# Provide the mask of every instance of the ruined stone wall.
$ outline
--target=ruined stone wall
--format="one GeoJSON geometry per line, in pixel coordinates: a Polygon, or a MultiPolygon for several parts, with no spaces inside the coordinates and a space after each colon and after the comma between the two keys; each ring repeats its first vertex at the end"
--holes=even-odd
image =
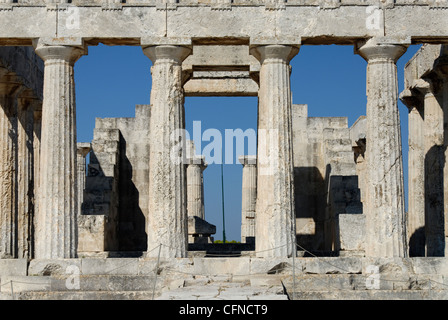
{"type": "Polygon", "coordinates": [[[119,118],[115,119],[115,127],[121,132],[120,151],[119,182],[118,189],[119,195],[118,218],[119,223],[118,228],[119,250],[130,251],[146,251],[147,247],[147,237],[146,230],[148,210],[148,203],[149,165],[149,129],[150,105],[137,105],[135,109],[135,118],[119,118]]]}
{"type": "MultiPolygon", "coordinates": [[[[308,118],[307,113],[307,105],[293,105],[293,127],[296,218],[298,243],[306,249],[315,252],[348,252],[348,254],[361,254],[363,250],[364,220],[352,143],[346,118],[308,118]]],[[[92,142],[92,154],[82,214],[93,215],[89,218],[81,216],[80,221],[84,219],[104,219],[104,216],[115,217],[113,221],[109,218],[108,223],[101,220],[101,232],[90,226],[90,233],[94,232],[97,242],[105,236],[105,243],[110,243],[112,234],[116,237],[114,245],[103,247],[123,251],[147,251],[146,228],[148,204],[147,190],[150,177],[148,171],[149,162],[148,127],[150,108],[146,105],[136,105],[136,118],[116,118],[96,119],[95,138],[92,142]],[[110,228],[116,228],[116,233],[104,232],[106,225],[110,228]]],[[[81,232],[86,226],[81,225],[80,244],[88,238],[81,232]]]]}
{"type": "Polygon", "coordinates": [[[98,124],[103,119],[97,119],[97,125],[94,131],[94,138],[91,144],[92,149],[90,155],[90,161],[88,165],[88,173],[85,181],[84,194],[81,206],[81,214],[78,218],[78,252],[83,254],[87,253],[109,251],[114,251],[118,250],[118,214],[119,194],[118,190],[119,172],[120,141],[121,135],[118,129],[110,128],[101,128],[98,124]]]}
{"type": "Polygon", "coordinates": [[[448,251],[446,244],[448,236],[448,220],[446,216],[448,205],[448,183],[446,178],[448,170],[447,161],[447,135],[445,131],[448,125],[448,46],[426,44],[409,60],[405,67],[405,89],[400,95],[401,100],[409,108],[409,158],[408,162],[409,172],[408,186],[409,196],[407,229],[407,235],[410,256],[445,256],[448,251]]]}
{"type": "Polygon", "coordinates": [[[146,234],[146,224],[148,205],[148,198],[147,194],[149,179],[149,146],[148,142],[150,109],[149,105],[136,105],[135,118],[97,118],[87,179],[85,197],[83,205],[83,215],[79,221],[86,219],[92,222],[80,224],[80,229],[86,232],[80,232],[80,244],[91,238],[97,249],[84,250],[80,247],[81,251],[146,251],[147,247],[146,234]],[[104,246],[102,246],[101,238],[104,238],[104,246]],[[99,227],[93,227],[99,223],[99,227]]]}
{"type": "Polygon", "coordinates": [[[297,242],[307,250],[326,253],[343,250],[362,252],[363,223],[362,206],[360,200],[360,193],[348,125],[347,118],[329,117],[307,117],[307,105],[293,105],[293,128],[295,187],[296,223],[297,242]]]}

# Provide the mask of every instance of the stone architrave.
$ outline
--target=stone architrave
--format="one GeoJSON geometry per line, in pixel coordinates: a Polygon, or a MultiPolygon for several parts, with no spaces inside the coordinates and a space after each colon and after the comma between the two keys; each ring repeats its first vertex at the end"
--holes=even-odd
{"type": "Polygon", "coordinates": [[[257,191],[257,175],[256,156],[245,155],[239,157],[239,162],[243,165],[242,180],[242,211],[241,234],[241,243],[250,243],[255,241],[255,219],[257,191]]]}
{"type": "Polygon", "coordinates": [[[151,250],[161,245],[160,257],[167,258],[186,257],[188,242],[188,227],[186,193],[186,175],[185,164],[182,160],[182,150],[177,147],[184,147],[187,141],[182,137],[184,126],[184,98],[182,84],[182,62],[191,52],[191,48],[180,45],[158,45],[143,47],[143,52],[154,62],[151,69],[152,77],[152,86],[150,100],[151,105],[150,132],[149,141],[150,145],[149,166],[149,203],[147,228],[148,240],[148,256],[158,256],[158,250],[151,250]]]}
{"type": "Polygon", "coordinates": [[[257,179],[256,226],[255,232],[257,257],[289,257],[296,254],[295,239],[296,234],[295,227],[294,192],[293,154],[292,135],[292,108],[290,80],[290,61],[299,51],[298,45],[283,45],[279,44],[271,45],[254,45],[249,52],[261,62],[259,82],[260,81],[258,119],[257,179]]]}
{"type": "Polygon", "coordinates": [[[17,175],[18,169],[18,111],[17,94],[22,90],[22,86],[17,80],[15,76],[8,74],[6,69],[0,68],[0,194],[0,258],[18,258],[18,209],[17,205],[18,195],[18,179],[17,175]]]}
{"type": "Polygon", "coordinates": [[[397,103],[398,97],[397,69],[396,62],[406,51],[406,45],[391,43],[381,43],[373,38],[357,44],[357,52],[368,62],[367,69],[367,134],[368,140],[366,149],[369,192],[366,198],[366,255],[374,257],[403,257],[407,255],[406,222],[404,208],[404,197],[401,137],[399,115],[397,103]]]}
{"type": "Polygon", "coordinates": [[[77,238],[77,224],[76,219],[78,202],[76,152],[76,117],[75,104],[74,63],[86,52],[83,47],[66,45],[46,44],[42,41],[34,41],[35,52],[45,61],[41,139],[39,193],[39,210],[36,216],[35,242],[36,248],[36,258],[44,259],[61,258],[76,258],[77,238]]]}

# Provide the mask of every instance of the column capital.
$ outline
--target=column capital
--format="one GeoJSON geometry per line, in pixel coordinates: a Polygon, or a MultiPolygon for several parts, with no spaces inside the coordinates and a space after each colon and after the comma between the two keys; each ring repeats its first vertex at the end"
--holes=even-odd
{"type": "Polygon", "coordinates": [[[79,58],[87,53],[87,47],[82,44],[75,43],[71,44],[62,42],[62,43],[54,41],[53,42],[47,41],[44,39],[34,39],[33,44],[36,54],[45,61],[55,59],[59,60],[63,60],[73,65],[79,58]]]}
{"type": "Polygon", "coordinates": [[[414,90],[409,89],[405,89],[400,93],[399,98],[406,107],[411,111],[415,108],[418,109],[423,105],[422,95],[420,94],[414,90]]]}
{"type": "Polygon", "coordinates": [[[194,155],[194,156],[187,158],[187,165],[196,165],[200,166],[204,171],[207,168],[208,164],[205,160],[205,156],[200,155],[194,155]]]}
{"type": "Polygon", "coordinates": [[[437,80],[432,80],[428,78],[421,78],[413,81],[411,85],[411,89],[413,89],[418,92],[424,96],[428,95],[432,94],[431,95],[435,94],[439,87],[439,84],[437,80]]]}
{"type": "Polygon", "coordinates": [[[257,163],[257,156],[255,155],[242,155],[238,157],[239,162],[244,166],[249,165],[256,165],[257,163]]]}
{"type": "MultiPolygon", "coordinates": [[[[434,66],[434,70],[437,75],[444,81],[448,81],[448,52],[446,52],[446,53],[442,51],[442,55],[438,58],[435,61],[434,66]]],[[[448,46],[448,45],[444,46],[444,47],[448,48],[448,46]]],[[[443,49],[446,51],[448,51],[448,49],[443,49]]]]}
{"type": "Polygon", "coordinates": [[[376,60],[393,60],[395,64],[396,62],[406,51],[409,44],[407,40],[394,40],[383,38],[371,38],[367,40],[361,41],[355,44],[355,53],[360,55],[362,57],[368,62],[376,60]]]}
{"type": "Polygon", "coordinates": [[[87,155],[91,150],[91,143],[79,143],[78,141],[77,146],[77,155],[82,156],[84,159],[87,155]]]}
{"type": "Polygon", "coordinates": [[[174,60],[177,64],[181,65],[184,60],[192,53],[192,49],[188,46],[180,45],[160,44],[162,45],[154,45],[142,47],[143,52],[155,65],[158,60],[174,60]]]}
{"type": "Polygon", "coordinates": [[[287,63],[291,61],[294,56],[298,54],[300,49],[300,45],[273,44],[263,44],[259,45],[251,45],[249,52],[252,55],[258,60],[259,60],[262,65],[265,60],[273,59],[277,59],[282,60],[287,63]]]}

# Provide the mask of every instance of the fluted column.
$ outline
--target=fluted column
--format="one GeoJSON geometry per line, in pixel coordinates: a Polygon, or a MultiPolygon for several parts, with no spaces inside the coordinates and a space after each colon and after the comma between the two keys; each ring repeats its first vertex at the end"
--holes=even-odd
{"type": "Polygon", "coordinates": [[[239,162],[243,165],[242,180],[242,211],[241,234],[241,243],[251,243],[255,241],[255,220],[257,189],[257,175],[256,156],[245,155],[247,156],[239,156],[239,162]]]}
{"type": "Polygon", "coordinates": [[[423,94],[424,108],[424,130],[423,135],[424,155],[424,166],[423,170],[424,176],[425,222],[426,256],[444,256],[444,243],[445,239],[444,230],[444,206],[443,169],[445,160],[444,157],[444,120],[443,109],[435,95],[435,87],[433,82],[428,80],[419,79],[414,87],[423,94]]]}
{"type": "Polygon", "coordinates": [[[365,42],[358,44],[358,53],[368,62],[367,69],[367,150],[367,165],[369,192],[366,198],[366,255],[377,257],[403,257],[407,255],[406,242],[406,228],[405,224],[402,155],[400,124],[397,102],[398,96],[398,90],[396,60],[406,51],[406,46],[395,44],[379,44],[373,38],[365,42]]]}
{"type": "Polygon", "coordinates": [[[204,220],[205,220],[204,210],[203,193],[203,171],[207,168],[207,164],[204,156],[193,156],[192,158],[186,159],[188,160],[186,172],[187,176],[186,178],[187,184],[187,208],[188,216],[196,216],[204,220]]]}
{"type": "Polygon", "coordinates": [[[296,254],[294,243],[295,233],[294,189],[291,113],[290,67],[289,62],[299,51],[298,46],[278,45],[262,45],[251,48],[251,53],[261,62],[260,77],[258,124],[257,171],[257,192],[255,237],[257,256],[264,257],[284,257],[291,256],[296,254]]]}
{"type": "MultiPolygon", "coordinates": [[[[39,211],[38,207],[39,203],[38,199],[39,195],[40,167],[40,145],[41,135],[42,113],[42,103],[36,106],[34,112],[33,135],[33,147],[34,169],[33,173],[34,177],[34,182],[33,186],[34,190],[34,220],[36,215],[39,211]]],[[[32,231],[34,235],[34,231],[35,223],[32,224],[32,231]]],[[[35,254],[35,250],[33,250],[33,255],[35,254]]]]}
{"type": "MultiPolygon", "coordinates": [[[[448,257],[448,57],[446,55],[444,67],[443,65],[442,82],[443,107],[444,113],[444,128],[446,128],[444,134],[444,143],[445,153],[444,172],[444,222],[445,244],[445,257],[448,257]]],[[[447,47],[446,51],[448,51],[448,45],[447,47]]]]}
{"type": "Polygon", "coordinates": [[[36,216],[36,258],[72,258],[76,256],[77,240],[77,228],[76,219],[78,199],[77,189],[76,140],[76,125],[75,92],[73,69],[75,61],[86,52],[82,47],[55,45],[46,45],[35,41],[35,51],[45,62],[43,102],[42,109],[42,120],[40,162],[39,197],[39,210],[36,216]]]}
{"type": "Polygon", "coordinates": [[[18,139],[17,135],[18,127],[18,113],[17,94],[22,88],[20,84],[16,81],[16,77],[7,73],[6,69],[0,68],[0,194],[0,258],[18,258],[18,179],[17,175],[18,167],[18,139]]]}
{"type": "Polygon", "coordinates": [[[31,258],[34,250],[34,237],[33,233],[34,211],[34,145],[33,147],[34,139],[33,135],[34,127],[34,111],[39,102],[28,90],[22,94],[18,100],[18,258],[31,258]]]}
{"type": "Polygon", "coordinates": [[[424,104],[419,93],[408,89],[401,92],[400,99],[409,108],[408,119],[408,142],[409,146],[408,157],[408,203],[407,226],[407,237],[410,257],[425,256],[425,177],[424,170],[425,160],[424,137],[424,104]]]}
{"type": "Polygon", "coordinates": [[[446,131],[448,127],[448,45],[442,45],[440,56],[434,63],[435,76],[438,78],[440,87],[439,90],[438,100],[443,110],[444,134],[444,160],[443,177],[444,199],[444,232],[445,238],[444,245],[445,257],[448,256],[448,186],[448,132],[446,131]]]}
{"type": "Polygon", "coordinates": [[[81,206],[83,202],[83,198],[85,185],[86,181],[86,157],[91,150],[91,143],[77,143],[77,177],[78,181],[77,185],[78,189],[78,216],[81,215],[81,206]]]}
{"type": "Polygon", "coordinates": [[[150,250],[161,244],[161,257],[167,258],[180,257],[186,257],[188,241],[186,194],[186,178],[185,165],[180,154],[173,153],[177,146],[182,143],[179,130],[185,128],[184,117],[184,98],[182,84],[182,61],[190,54],[191,49],[181,46],[161,45],[144,47],[143,52],[154,62],[151,69],[152,77],[152,85],[150,101],[151,105],[151,116],[149,125],[150,131],[149,144],[150,142],[149,173],[150,177],[149,186],[148,239],[148,256],[158,256],[158,250],[150,250]]]}

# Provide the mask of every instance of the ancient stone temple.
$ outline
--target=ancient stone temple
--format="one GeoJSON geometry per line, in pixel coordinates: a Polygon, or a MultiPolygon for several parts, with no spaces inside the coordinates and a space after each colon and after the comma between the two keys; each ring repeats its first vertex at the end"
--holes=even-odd
{"type": "Polygon", "coordinates": [[[365,0],[187,0],[66,1],[4,1],[0,7],[0,105],[0,189],[0,299],[402,299],[448,299],[447,281],[448,187],[446,168],[448,108],[448,0],[365,0]],[[257,154],[239,155],[242,173],[241,243],[229,245],[212,243],[216,227],[208,221],[204,206],[204,172],[209,164],[185,136],[184,98],[188,96],[258,96],[257,154]],[[96,118],[93,141],[77,141],[74,69],[77,60],[97,44],[139,46],[152,63],[149,104],[136,106],[133,118],[96,118]],[[300,101],[300,91],[292,98],[290,60],[299,59],[302,45],[352,45],[354,52],[365,60],[367,105],[364,114],[350,128],[346,117],[309,117],[307,101],[300,101]],[[403,164],[399,99],[409,108],[409,162],[403,164]],[[410,45],[423,44],[405,68],[405,90],[398,92],[397,62],[410,45]],[[409,186],[404,185],[403,165],[409,169],[409,186]],[[405,211],[405,189],[409,196],[409,209],[405,211]]]}

